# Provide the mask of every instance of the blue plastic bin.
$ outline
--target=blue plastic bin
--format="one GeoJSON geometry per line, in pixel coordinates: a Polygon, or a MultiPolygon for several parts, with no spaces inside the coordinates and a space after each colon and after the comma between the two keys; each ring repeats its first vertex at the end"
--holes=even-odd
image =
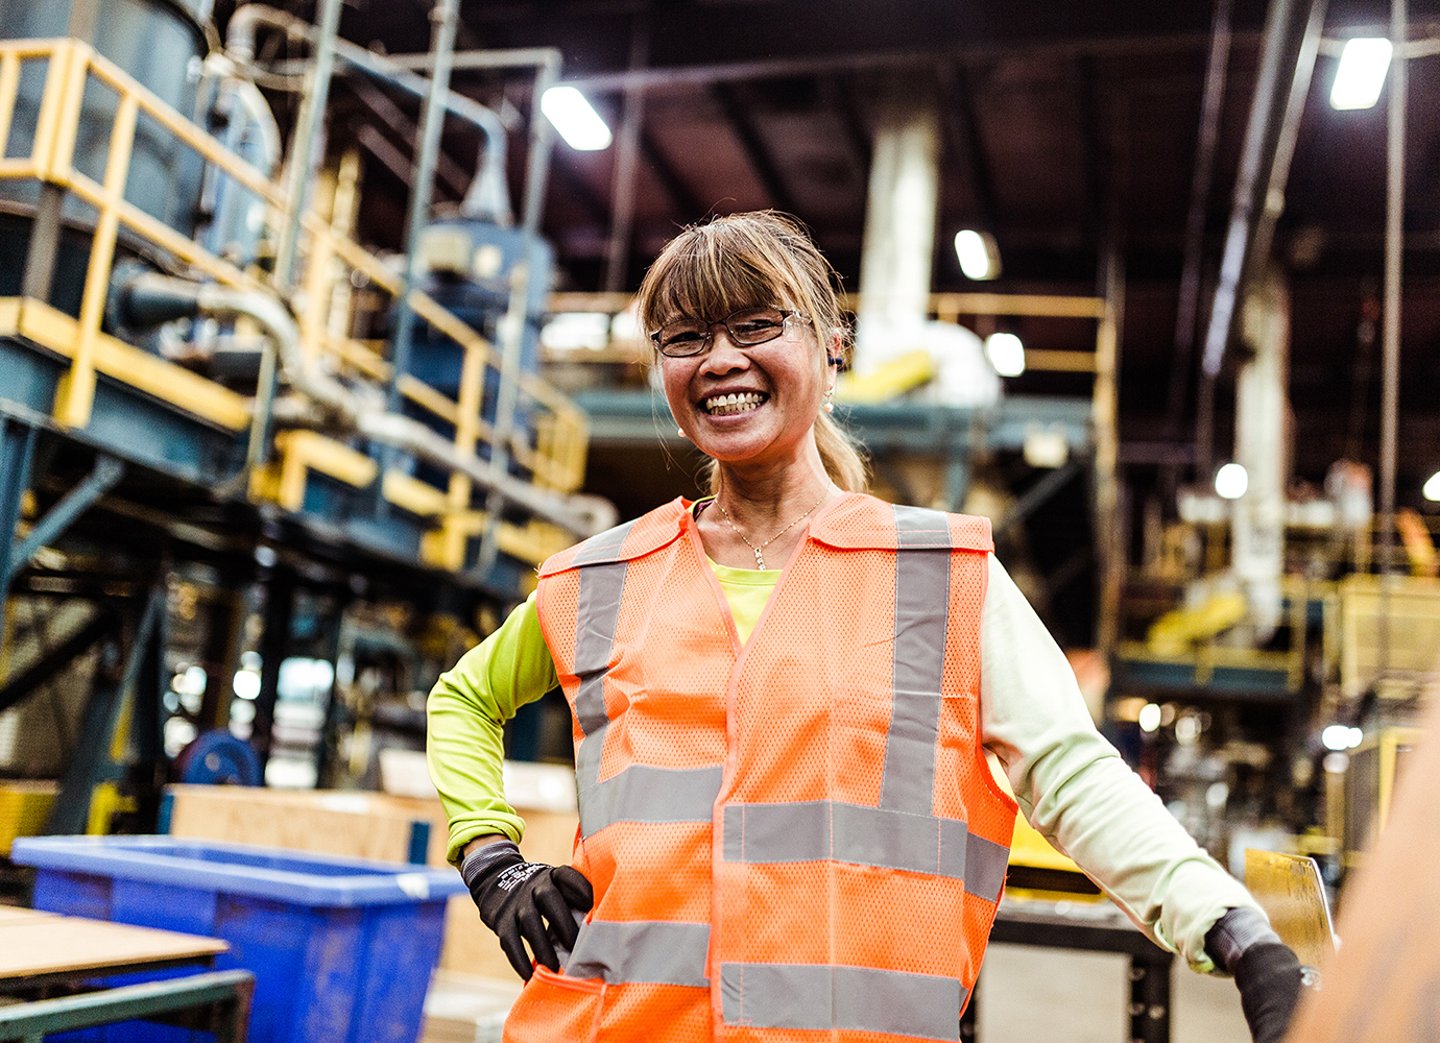
{"type": "MultiPolygon", "coordinates": [[[[33,905],[38,909],[216,937],[230,943],[230,953],[217,958],[216,967],[249,969],[256,977],[250,1040],[257,1043],[414,1043],[420,1032],[425,994],[440,952],[446,899],[465,887],[454,871],[296,852],[287,850],[156,836],[21,838],[14,845],[12,860],[37,868],[33,905]]],[[[173,1030],[158,1028],[149,1034],[111,1035],[106,1039],[151,1040],[173,1030]]]]}

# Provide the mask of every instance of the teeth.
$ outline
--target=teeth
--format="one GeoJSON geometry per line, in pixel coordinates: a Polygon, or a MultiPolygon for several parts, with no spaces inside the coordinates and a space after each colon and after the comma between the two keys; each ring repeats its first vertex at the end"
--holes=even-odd
{"type": "Polygon", "coordinates": [[[747,411],[757,407],[765,400],[765,396],[758,393],[746,392],[715,396],[704,401],[702,405],[706,412],[712,415],[729,415],[747,411]]]}

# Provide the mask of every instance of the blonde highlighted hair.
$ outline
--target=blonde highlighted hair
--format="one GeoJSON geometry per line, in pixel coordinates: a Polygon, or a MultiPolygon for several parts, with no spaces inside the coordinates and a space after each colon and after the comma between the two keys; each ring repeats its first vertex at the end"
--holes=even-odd
{"type": "MultiPolygon", "coordinates": [[[[839,306],[838,291],[840,278],[797,219],[771,210],[724,216],[686,228],[667,244],[648,270],[637,295],[638,320],[647,332],[681,316],[717,320],[739,309],[758,304],[782,304],[808,316],[817,342],[828,356],[843,358],[850,347],[850,331],[839,306]]],[[[868,490],[868,469],[854,441],[829,414],[819,413],[813,429],[821,459],[832,481],[846,491],[862,492],[868,490]]],[[[709,466],[710,491],[718,492],[718,465],[712,460],[709,466]]]]}

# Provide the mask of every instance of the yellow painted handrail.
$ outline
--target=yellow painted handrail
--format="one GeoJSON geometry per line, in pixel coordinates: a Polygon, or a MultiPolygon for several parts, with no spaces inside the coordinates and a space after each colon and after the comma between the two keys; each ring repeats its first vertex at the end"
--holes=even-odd
{"type": "MultiPolygon", "coordinates": [[[[88,45],[72,39],[0,41],[0,180],[28,180],[56,186],[95,209],[95,225],[73,348],[53,407],[56,422],[75,429],[88,424],[95,399],[96,353],[113,264],[121,237],[145,243],[149,252],[168,260],[171,267],[231,288],[284,295],[265,271],[241,269],[124,199],[138,122],[165,133],[266,203],[272,228],[282,227],[290,204],[282,185],[244,161],[88,45]],[[115,97],[115,114],[102,170],[90,177],[76,169],[74,153],[87,92],[97,88],[115,97]],[[21,82],[27,63],[44,66],[45,76],[32,141],[15,143],[13,155],[4,151],[15,121],[21,82]]],[[[302,216],[299,249],[305,263],[302,286],[292,301],[307,363],[356,381],[385,384],[394,371],[383,344],[363,339],[382,311],[393,308],[404,281],[387,263],[336,231],[325,215],[311,210],[302,216]],[[370,285],[372,294],[331,292],[340,282],[370,285]]],[[[430,416],[463,455],[494,444],[495,428],[482,417],[488,402],[487,375],[502,369],[500,353],[483,336],[422,291],[412,289],[407,301],[417,317],[455,344],[460,356],[459,388],[453,396],[404,373],[395,381],[402,398],[430,416]]],[[[588,430],[584,414],[560,392],[533,374],[518,374],[520,405],[533,420],[510,435],[510,455],[538,486],[564,493],[577,489],[583,477],[588,430]]],[[[456,471],[439,491],[457,521],[452,531],[473,529],[472,481],[456,471]]],[[[203,417],[215,398],[195,394],[195,380],[177,380],[170,404],[203,417]]]]}

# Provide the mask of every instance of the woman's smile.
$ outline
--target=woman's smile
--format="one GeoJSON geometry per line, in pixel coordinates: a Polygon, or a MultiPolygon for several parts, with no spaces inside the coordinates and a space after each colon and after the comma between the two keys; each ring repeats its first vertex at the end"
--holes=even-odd
{"type": "Polygon", "coordinates": [[[707,415],[716,417],[727,416],[738,416],[754,412],[769,399],[769,395],[761,392],[753,391],[740,391],[717,394],[705,397],[700,404],[701,408],[707,415]]]}

